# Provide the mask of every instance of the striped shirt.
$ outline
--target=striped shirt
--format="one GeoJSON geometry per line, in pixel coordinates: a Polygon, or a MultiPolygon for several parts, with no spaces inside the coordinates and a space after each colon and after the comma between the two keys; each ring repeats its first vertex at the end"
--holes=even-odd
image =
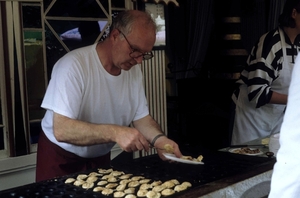
{"type": "MultiPolygon", "coordinates": [[[[248,58],[247,65],[241,73],[241,76],[237,83],[247,85],[248,89],[248,97],[250,102],[256,102],[256,109],[266,104],[270,101],[272,94],[271,85],[274,80],[278,77],[283,66],[283,52],[278,28],[277,28],[261,36],[256,44],[252,49],[251,53],[248,58]]],[[[290,63],[294,63],[296,57],[300,49],[300,40],[299,36],[296,38],[294,44],[292,44],[288,36],[284,32],[287,58],[290,63]]],[[[239,94],[239,91],[235,92],[239,94]]]]}

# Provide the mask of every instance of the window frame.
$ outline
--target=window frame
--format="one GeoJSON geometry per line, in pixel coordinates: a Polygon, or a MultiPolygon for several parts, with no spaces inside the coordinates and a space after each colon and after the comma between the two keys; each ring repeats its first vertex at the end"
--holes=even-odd
{"type": "MultiPolygon", "coordinates": [[[[41,122],[42,118],[38,119],[30,120],[29,110],[30,111],[27,86],[26,71],[25,48],[24,33],[27,31],[39,31],[43,32],[42,36],[42,40],[44,72],[44,78],[45,90],[47,86],[49,75],[52,69],[48,63],[45,28],[47,26],[51,30],[53,30],[48,22],[49,19],[66,20],[78,20],[79,18],[74,17],[56,17],[47,16],[48,11],[56,0],[51,0],[48,8],[44,8],[44,4],[45,0],[0,0],[0,25],[1,29],[0,34],[0,39],[4,39],[0,44],[0,56],[4,57],[0,62],[0,111],[2,118],[0,115],[0,130],[3,130],[3,143],[4,149],[0,149],[0,160],[7,158],[25,155],[29,155],[37,151],[37,143],[32,144],[31,141],[30,127],[32,123],[41,122]],[[33,28],[23,27],[23,15],[22,10],[23,6],[41,6],[41,28],[33,28]],[[24,151],[18,153],[16,147],[22,144],[24,151]],[[16,117],[16,111],[20,111],[21,123],[16,117]],[[20,94],[19,107],[15,98],[17,94],[20,94]],[[16,136],[23,136],[21,141],[16,140],[16,136]],[[16,89],[15,85],[20,86],[16,89]]],[[[107,18],[101,20],[106,20],[107,24],[99,36],[98,39],[104,34],[106,28],[111,24],[113,11],[117,11],[117,12],[129,9],[133,9],[134,3],[128,0],[124,0],[124,7],[113,7],[111,4],[111,0],[107,0],[108,7],[107,18]]],[[[66,51],[68,52],[71,50],[59,40],[66,51]]],[[[81,17],[80,20],[99,20],[98,18],[92,18],[82,19],[81,17]]],[[[94,0],[99,3],[100,3],[100,0],[94,0]]],[[[58,38],[58,34],[54,35],[58,38]]]]}

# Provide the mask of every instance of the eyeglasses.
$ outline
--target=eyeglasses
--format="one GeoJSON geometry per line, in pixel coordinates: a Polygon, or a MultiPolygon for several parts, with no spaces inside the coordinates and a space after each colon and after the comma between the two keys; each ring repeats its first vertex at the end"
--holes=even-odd
{"type": "Polygon", "coordinates": [[[136,49],[132,47],[132,46],[129,42],[124,33],[123,33],[119,30],[118,30],[124,37],[132,51],[130,52],[129,56],[132,58],[138,58],[142,56],[143,58],[143,60],[148,60],[152,58],[153,58],[153,54],[152,51],[144,53],[143,53],[136,49]]]}

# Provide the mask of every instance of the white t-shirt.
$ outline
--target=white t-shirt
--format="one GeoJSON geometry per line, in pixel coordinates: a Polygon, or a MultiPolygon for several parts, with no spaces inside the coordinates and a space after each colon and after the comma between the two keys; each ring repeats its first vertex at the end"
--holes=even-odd
{"type": "Polygon", "coordinates": [[[282,125],[280,135],[280,147],[277,154],[277,161],[274,167],[273,173],[271,181],[271,190],[268,198],[296,198],[300,196],[300,159],[299,155],[300,137],[300,85],[300,56],[297,56],[296,62],[295,64],[289,89],[288,102],[286,111],[282,125]]]}
{"type": "Polygon", "coordinates": [[[47,110],[42,122],[42,128],[49,140],[62,148],[79,156],[88,158],[101,156],[109,152],[115,143],[111,143],[88,146],[77,146],[66,143],[58,142],[54,136],[53,131],[53,111],[59,114],[66,116],[70,118],[97,124],[115,124],[123,126],[129,126],[132,121],[142,118],[149,114],[148,105],[146,99],[144,90],[141,70],[139,65],[134,66],[128,71],[122,70],[119,76],[110,75],[103,67],[98,57],[96,50],[96,44],[71,51],[59,60],[54,66],[49,84],[41,106],[47,110]]]}

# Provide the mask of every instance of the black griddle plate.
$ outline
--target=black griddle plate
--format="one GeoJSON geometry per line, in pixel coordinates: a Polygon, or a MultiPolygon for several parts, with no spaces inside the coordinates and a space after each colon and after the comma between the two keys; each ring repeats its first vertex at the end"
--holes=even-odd
{"type": "MultiPolygon", "coordinates": [[[[211,153],[185,153],[185,155],[189,155],[196,157],[201,154],[205,157],[203,158],[204,165],[199,165],[176,163],[170,163],[162,160],[156,155],[152,155],[136,159],[128,158],[132,154],[123,153],[118,156],[112,161],[111,168],[126,173],[130,173],[136,176],[143,176],[148,179],[166,181],[172,179],[176,179],[180,182],[189,181],[192,185],[192,187],[168,197],[175,197],[193,189],[197,187],[198,188],[205,184],[222,179],[240,174],[258,168],[263,165],[270,163],[274,163],[275,158],[269,158],[253,156],[248,156],[223,152],[209,152],[211,153]]],[[[16,198],[68,198],[74,197],[95,198],[102,198],[113,197],[111,196],[105,196],[98,192],[93,192],[92,189],[87,190],[77,187],[72,184],[65,184],[64,181],[71,176],[76,178],[78,174],[87,174],[98,170],[90,170],[90,171],[79,173],[41,182],[31,184],[11,189],[0,192],[0,197],[7,198],[13,197],[16,198]]]]}
{"type": "Polygon", "coordinates": [[[203,159],[204,165],[199,165],[179,163],[176,162],[172,163],[166,162],[161,160],[157,155],[153,155],[135,159],[131,161],[128,161],[121,158],[117,161],[113,161],[112,166],[115,169],[120,170],[131,173],[135,175],[140,175],[156,180],[161,180],[165,181],[171,179],[176,179],[180,182],[188,181],[192,183],[193,187],[201,186],[201,185],[221,179],[229,177],[255,169],[263,165],[275,162],[276,158],[270,158],[254,156],[250,156],[238,154],[234,154],[225,152],[217,151],[219,152],[197,153],[185,153],[186,155],[190,155],[194,157],[198,157],[198,155],[203,154],[204,158],[203,159]]]}

